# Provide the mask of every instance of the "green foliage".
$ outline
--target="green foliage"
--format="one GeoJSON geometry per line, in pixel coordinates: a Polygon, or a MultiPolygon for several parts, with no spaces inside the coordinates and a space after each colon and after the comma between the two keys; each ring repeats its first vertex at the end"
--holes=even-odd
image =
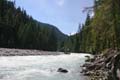
{"type": "Polygon", "coordinates": [[[94,15],[91,19],[88,13],[85,24],[82,27],[76,35],[75,33],[74,38],[75,41],[74,41],[75,45],[71,45],[76,47],[74,51],[77,52],[89,52],[93,53],[97,52],[96,53],[104,50],[110,48],[116,49],[120,49],[120,0],[95,0],[95,3],[93,8],[94,14],[94,15]],[[75,37],[75,36],[79,36],[77,37],[75,37]]]}
{"type": "Polygon", "coordinates": [[[55,27],[51,25],[43,23],[41,23],[33,19],[31,16],[27,15],[26,11],[20,8],[21,7],[15,8],[15,2],[13,2],[5,0],[0,0],[0,47],[16,48],[20,48],[35,49],[43,50],[56,51],[58,46],[58,41],[59,43],[64,40],[67,36],[65,35],[61,32],[55,27]]]}

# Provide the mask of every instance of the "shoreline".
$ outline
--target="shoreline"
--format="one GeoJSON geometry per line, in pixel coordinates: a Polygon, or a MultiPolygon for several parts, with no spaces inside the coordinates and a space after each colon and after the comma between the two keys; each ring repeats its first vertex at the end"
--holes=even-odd
{"type": "Polygon", "coordinates": [[[116,50],[112,49],[107,49],[100,54],[95,55],[94,58],[88,58],[83,66],[81,66],[83,69],[81,73],[90,78],[90,80],[120,80],[120,73],[118,73],[118,71],[120,72],[120,52],[116,50]]]}
{"type": "Polygon", "coordinates": [[[44,55],[60,55],[65,53],[63,52],[57,52],[47,51],[43,51],[32,49],[16,49],[4,48],[0,48],[0,56],[31,56],[44,55]]]}

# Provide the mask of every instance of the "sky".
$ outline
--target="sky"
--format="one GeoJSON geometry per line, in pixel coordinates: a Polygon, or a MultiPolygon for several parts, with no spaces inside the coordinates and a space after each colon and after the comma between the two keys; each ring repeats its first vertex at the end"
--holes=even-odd
{"type": "Polygon", "coordinates": [[[32,16],[35,19],[39,21],[44,23],[48,23],[53,25],[57,27],[59,29],[64,33],[70,35],[68,34],[72,34],[76,32],[77,32],[77,31],[79,24],[81,24],[85,22],[86,16],[87,13],[83,13],[83,11],[85,7],[89,7],[93,6],[93,0],[16,0],[16,7],[20,6],[20,7],[25,9],[28,15],[32,16]]]}

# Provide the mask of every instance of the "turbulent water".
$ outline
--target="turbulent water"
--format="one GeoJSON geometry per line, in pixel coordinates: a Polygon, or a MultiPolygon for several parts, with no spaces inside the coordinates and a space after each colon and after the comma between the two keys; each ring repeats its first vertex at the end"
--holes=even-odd
{"type": "Polygon", "coordinates": [[[60,55],[52,56],[54,55],[45,56],[47,55],[43,56],[21,56],[5,57],[0,57],[0,80],[86,80],[86,78],[80,74],[81,69],[80,66],[81,65],[84,63],[85,57],[86,54],[73,54],[69,55],[60,55]],[[63,68],[68,70],[70,72],[66,73],[63,73],[57,72],[58,67],[59,68],[63,68]]]}

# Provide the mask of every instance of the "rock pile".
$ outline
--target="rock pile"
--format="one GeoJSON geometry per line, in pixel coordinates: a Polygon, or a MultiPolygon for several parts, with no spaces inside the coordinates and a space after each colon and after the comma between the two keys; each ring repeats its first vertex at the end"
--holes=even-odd
{"type": "Polygon", "coordinates": [[[86,75],[90,77],[90,80],[120,80],[120,52],[116,50],[110,49],[108,49],[106,50],[100,54],[96,55],[95,55],[93,59],[89,59],[85,60],[88,61],[81,67],[83,68],[82,72],[85,76],[86,75]]]}

